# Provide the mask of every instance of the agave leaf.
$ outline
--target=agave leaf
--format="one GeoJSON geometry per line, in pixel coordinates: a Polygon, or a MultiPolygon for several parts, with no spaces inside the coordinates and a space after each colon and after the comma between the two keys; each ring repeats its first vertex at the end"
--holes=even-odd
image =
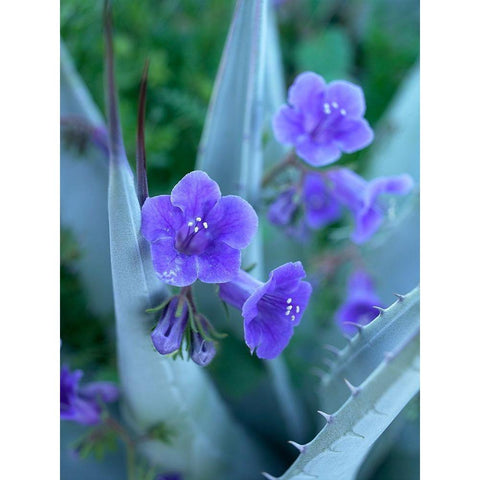
{"type": "Polygon", "coordinates": [[[150,461],[166,469],[182,471],[186,479],[247,478],[257,469],[257,453],[243,431],[232,420],[204,371],[192,362],[159,355],[151,344],[150,331],[155,319],[145,311],[160,303],[168,294],[166,287],[158,279],[153,269],[149,247],[140,234],[141,214],[133,176],[125,154],[119,118],[113,70],[113,52],[109,16],[107,8],[106,37],[106,80],[110,159],[110,171],[108,201],[111,258],[116,320],[118,366],[123,395],[123,409],[125,417],[137,432],[145,432],[155,425],[164,424],[172,433],[172,440],[167,444],[156,441],[141,442],[140,448],[150,461]]]}
{"type": "Polygon", "coordinates": [[[368,178],[385,175],[393,175],[403,173],[409,173],[418,185],[416,190],[405,203],[402,208],[397,208],[385,230],[364,247],[364,256],[369,270],[375,273],[380,297],[387,303],[392,292],[410,291],[419,281],[419,199],[418,194],[420,139],[419,132],[419,68],[417,64],[406,78],[379,126],[376,145],[366,174],[368,178]]]}
{"type": "MultiPolygon", "coordinates": [[[[376,367],[360,385],[346,382],[349,388],[350,396],[340,408],[332,415],[325,414],[327,423],[320,433],[308,444],[300,446],[301,453],[290,469],[281,476],[280,480],[301,480],[312,478],[331,480],[353,480],[373,444],[409,401],[419,391],[419,341],[418,288],[405,297],[407,308],[403,308],[403,314],[407,317],[405,321],[412,324],[412,331],[410,336],[399,341],[393,350],[389,350],[376,367]],[[412,314],[411,305],[417,305],[413,309],[417,314],[412,314]]],[[[399,310],[397,305],[387,310],[399,310]]],[[[370,325],[381,322],[380,317],[370,325]]]]}
{"type": "Polygon", "coordinates": [[[80,251],[80,255],[75,261],[75,266],[87,295],[90,310],[96,315],[105,316],[113,314],[113,300],[108,231],[107,193],[108,185],[108,159],[105,150],[94,146],[88,140],[88,129],[97,128],[98,133],[104,131],[105,127],[102,117],[76,70],[65,46],[61,44],[61,120],[70,128],[76,129],[73,140],[69,143],[62,141],[61,148],[60,176],[61,186],[60,204],[62,229],[71,233],[80,251]],[[80,141],[84,145],[82,150],[76,143],[80,141]]]}
{"type": "MultiPolygon", "coordinates": [[[[263,165],[262,134],[269,125],[271,113],[281,103],[284,92],[276,27],[272,8],[267,0],[238,0],[217,75],[197,158],[197,167],[205,171],[219,183],[222,193],[240,195],[254,205],[259,201],[263,165]],[[265,55],[267,46],[269,54],[265,55]]],[[[304,420],[299,403],[295,401],[286,368],[281,358],[265,362],[284,422],[292,434],[301,436],[304,429],[304,420]]],[[[244,254],[244,265],[254,264],[253,275],[264,279],[262,243],[261,236],[257,236],[244,254]]],[[[271,155],[277,155],[282,152],[271,143],[271,155]]]]}

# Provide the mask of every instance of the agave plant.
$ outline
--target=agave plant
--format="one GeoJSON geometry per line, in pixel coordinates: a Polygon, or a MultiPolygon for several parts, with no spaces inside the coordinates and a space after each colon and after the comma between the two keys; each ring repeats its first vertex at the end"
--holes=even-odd
{"type": "MultiPolygon", "coordinates": [[[[385,455],[403,421],[401,413],[419,391],[418,194],[418,164],[403,165],[402,160],[409,148],[412,159],[418,156],[418,129],[405,105],[417,106],[418,70],[413,71],[387,113],[386,122],[395,123],[396,131],[382,137],[360,176],[358,166],[343,157],[376,143],[374,130],[365,116],[367,106],[361,85],[339,78],[327,83],[321,72],[301,71],[285,92],[274,4],[265,0],[237,0],[205,121],[194,170],[179,178],[171,191],[153,192],[149,187],[144,125],[149,64],[145,65],[139,93],[135,173],[127,159],[118,104],[114,63],[112,8],[107,1],[104,12],[106,123],[93,103],[64,47],[62,51],[62,126],[65,143],[62,147],[62,228],[73,236],[82,251],[76,265],[91,308],[108,321],[114,311],[117,385],[107,382],[81,382],[82,371],[63,366],[61,380],[61,418],[90,427],[74,448],[83,457],[115,448],[119,439],[124,445],[110,463],[127,466],[104,474],[110,478],[123,470],[129,479],[234,479],[259,478],[347,480],[367,475],[385,455]],[[334,308],[325,300],[329,293],[344,299],[334,308]],[[285,448],[288,442],[299,451],[296,460],[285,448]]],[[[75,479],[75,467],[64,458],[64,473],[75,479]]]]}

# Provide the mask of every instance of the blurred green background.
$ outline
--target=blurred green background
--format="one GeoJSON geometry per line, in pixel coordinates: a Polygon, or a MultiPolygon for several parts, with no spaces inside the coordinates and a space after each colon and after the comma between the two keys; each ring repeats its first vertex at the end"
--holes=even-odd
{"type": "MultiPolygon", "coordinates": [[[[204,120],[234,5],[234,0],[153,0],[137,1],[115,0],[114,4],[116,69],[121,119],[128,158],[134,162],[139,84],[145,60],[150,60],[146,118],[146,145],[150,195],[166,194],[182,176],[193,169],[204,120]]],[[[374,128],[412,66],[417,63],[419,54],[419,0],[288,0],[277,3],[276,10],[287,86],[302,71],[311,70],[321,74],[328,81],[341,78],[350,80],[362,86],[367,102],[366,117],[374,128]]],[[[115,367],[113,318],[100,318],[88,310],[85,294],[74,266],[76,258],[81,254],[68,232],[61,233],[61,333],[63,354],[73,367],[96,372],[96,378],[116,379],[115,367]]],[[[96,104],[103,110],[103,68],[102,1],[61,0],[61,36],[96,104]]],[[[394,468],[382,473],[378,478],[412,478],[396,476],[398,463],[387,462],[382,468],[394,468]]],[[[312,305],[324,319],[329,297],[323,296],[322,313],[318,304],[312,305]]],[[[367,149],[356,155],[360,158],[369,158],[367,149]]],[[[338,298],[332,298],[332,309],[338,302],[338,298]]]]}

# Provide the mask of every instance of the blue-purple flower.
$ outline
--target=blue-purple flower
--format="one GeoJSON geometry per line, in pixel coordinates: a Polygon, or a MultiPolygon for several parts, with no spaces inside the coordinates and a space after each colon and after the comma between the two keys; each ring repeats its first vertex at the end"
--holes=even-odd
{"type": "Polygon", "coordinates": [[[380,300],[375,291],[372,279],[363,270],[356,270],[350,277],[348,283],[346,300],[339,309],[336,314],[336,321],[344,333],[349,334],[354,334],[357,330],[355,326],[350,324],[353,323],[361,325],[365,325],[369,323],[378,316],[378,311],[373,306],[380,306],[380,300]]]}
{"type": "Polygon", "coordinates": [[[170,195],[163,195],[151,198],[147,198],[142,208],[142,234],[150,243],[154,267],[160,279],[173,286],[187,286],[193,284],[197,278],[206,283],[220,283],[230,281],[239,272],[241,257],[240,250],[246,247],[250,242],[257,229],[258,219],[252,207],[240,197],[231,195],[222,197],[218,186],[204,171],[195,171],[186,175],[173,189],[170,195]]]}
{"type": "Polygon", "coordinates": [[[60,415],[62,420],[70,420],[81,424],[92,425],[99,423],[101,419],[101,402],[109,403],[115,401],[118,397],[119,392],[116,386],[110,382],[93,382],[83,386],[78,385],[84,373],[79,369],[71,372],[67,366],[63,366],[61,370],[60,379],[60,415]]]}
{"type": "Polygon", "coordinates": [[[170,354],[180,349],[189,314],[186,300],[182,298],[182,303],[179,307],[179,297],[175,296],[170,301],[167,306],[163,309],[162,314],[155,328],[150,335],[154,346],[157,351],[162,354],[170,354]]]}
{"type": "Polygon", "coordinates": [[[327,85],[322,77],[312,72],[304,72],[298,76],[288,91],[288,105],[283,105],[273,119],[273,129],[277,140],[281,143],[294,145],[298,155],[309,164],[313,166],[321,166],[331,164],[340,158],[342,152],[351,153],[366,147],[372,142],[374,135],[367,121],[363,118],[366,107],[363,92],[361,88],[347,81],[334,81],[327,85]]]}
{"type": "Polygon", "coordinates": [[[378,195],[385,194],[403,195],[410,192],[413,186],[413,181],[411,177],[406,174],[388,177],[380,177],[367,181],[354,172],[346,168],[329,170],[326,175],[330,181],[332,194],[338,201],[344,205],[352,212],[355,222],[355,228],[351,236],[352,241],[359,244],[368,240],[378,229],[383,221],[385,214],[381,204],[378,199],[378,195]]]}
{"type": "Polygon", "coordinates": [[[296,222],[298,228],[287,229],[287,232],[296,233],[303,230],[305,225],[310,229],[314,230],[319,229],[327,225],[340,218],[341,214],[341,207],[338,201],[331,194],[326,183],[323,179],[321,174],[314,172],[310,172],[304,175],[303,183],[300,188],[300,192],[294,187],[289,188],[281,192],[270,206],[268,212],[268,218],[272,223],[283,227],[288,226],[292,226],[296,222]]]}
{"type": "Polygon", "coordinates": [[[308,226],[312,229],[319,229],[339,219],[341,215],[341,208],[337,200],[331,195],[325,182],[320,174],[312,172],[305,175],[303,186],[303,199],[305,207],[305,220],[308,226]]]}
{"type": "Polygon", "coordinates": [[[245,340],[252,353],[255,352],[259,358],[270,359],[277,357],[288,344],[293,334],[293,328],[299,324],[308,303],[312,289],[311,284],[303,280],[306,275],[301,262],[283,264],[271,272],[268,281],[263,283],[241,270],[234,280],[220,285],[219,295],[224,301],[241,310],[244,321],[244,330],[245,340]]]}

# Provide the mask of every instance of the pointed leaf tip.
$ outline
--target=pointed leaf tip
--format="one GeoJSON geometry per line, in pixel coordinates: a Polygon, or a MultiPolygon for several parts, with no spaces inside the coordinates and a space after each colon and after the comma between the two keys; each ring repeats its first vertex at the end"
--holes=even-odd
{"type": "Polygon", "coordinates": [[[385,311],[385,309],[381,307],[377,306],[372,306],[372,308],[376,309],[379,313],[379,315],[382,315],[385,311]]]}
{"type": "Polygon", "coordinates": [[[148,196],[148,183],[146,165],[145,132],[145,122],[146,100],[147,84],[148,80],[149,58],[145,62],[144,68],[140,85],[137,122],[136,156],[137,189],[137,196],[141,207],[148,196]]]}
{"type": "Polygon", "coordinates": [[[354,322],[345,321],[344,323],[343,321],[343,325],[352,326],[356,327],[358,331],[358,333],[361,333],[364,327],[364,325],[354,322]]]}
{"type": "Polygon", "coordinates": [[[337,356],[339,356],[341,352],[341,350],[334,346],[332,345],[327,344],[323,345],[323,347],[324,349],[329,351],[333,353],[337,356]]]}
{"type": "Polygon", "coordinates": [[[397,294],[399,293],[394,293],[394,294],[398,299],[398,301],[403,301],[405,299],[405,295],[397,294]]]}

